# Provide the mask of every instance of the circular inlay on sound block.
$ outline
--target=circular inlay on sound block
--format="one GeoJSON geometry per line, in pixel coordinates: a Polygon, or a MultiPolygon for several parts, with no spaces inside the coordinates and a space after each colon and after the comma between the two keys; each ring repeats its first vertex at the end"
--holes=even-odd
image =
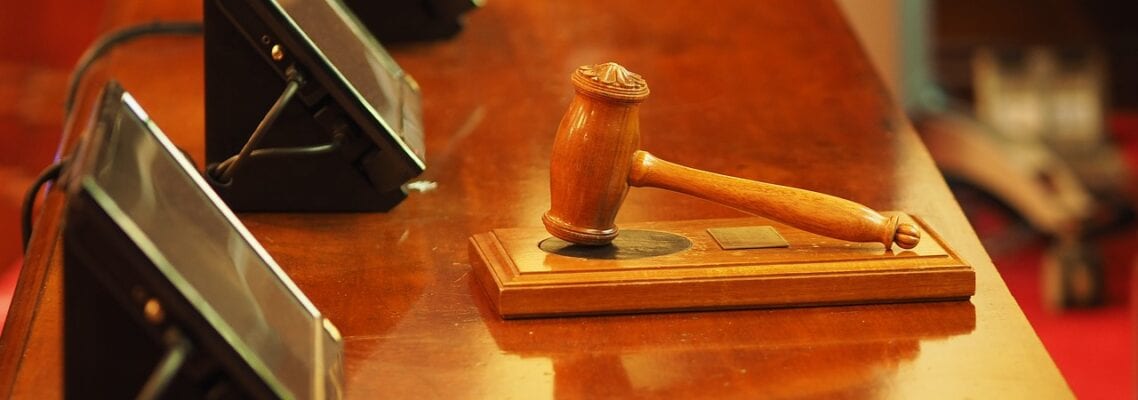
{"type": "Polygon", "coordinates": [[[554,254],[577,258],[615,260],[644,258],[672,254],[691,248],[692,242],[687,238],[680,235],[664,232],[645,230],[623,230],[609,245],[597,246],[577,245],[557,238],[551,237],[541,241],[538,246],[541,250],[554,254]]]}

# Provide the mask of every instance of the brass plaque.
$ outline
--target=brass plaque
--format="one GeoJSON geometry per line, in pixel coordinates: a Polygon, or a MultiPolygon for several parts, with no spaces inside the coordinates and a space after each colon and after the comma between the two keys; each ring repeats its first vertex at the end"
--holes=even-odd
{"type": "Polygon", "coordinates": [[[747,226],[743,227],[711,228],[706,230],[724,250],[756,249],[767,248],[780,248],[789,247],[789,243],[771,226],[747,226]]]}

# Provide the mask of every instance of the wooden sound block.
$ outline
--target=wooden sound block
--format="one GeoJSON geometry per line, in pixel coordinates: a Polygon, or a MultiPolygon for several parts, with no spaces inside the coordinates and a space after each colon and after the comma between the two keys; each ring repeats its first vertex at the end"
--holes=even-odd
{"type": "Polygon", "coordinates": [[[900,216],[903,222],[913,222],[922,230],[922,240],[914,249],[886,251],[880,243],[854,243],[823,237],[761,218],[720,219],[626,224],[612,247],[593,248],[578,246],[563,247],[547,242],[541,246],[556,250],[555,254],[538,247],[551,236],[542,228],[499,229],[471,236],[469,244],[471,264],[476,278],[502,318],[673,311],[680,310],[759,308],[967,299],[976,292],[974,271],[950,249],[942,239],[921,220],[902,213],[882,213],[900,216]],[[749,249],[725,250],[711,235],[708,229],[772,226],[790,246],[749,249]],[[678,250],[669,254],[638,257],[678,250]],[[627,234],[632,240],[619,242],[627,234]]]}

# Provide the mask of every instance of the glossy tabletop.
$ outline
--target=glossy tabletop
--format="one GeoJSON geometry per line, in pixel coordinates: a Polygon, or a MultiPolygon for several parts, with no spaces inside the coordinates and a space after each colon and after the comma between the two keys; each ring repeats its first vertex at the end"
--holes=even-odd
{"type": "MultiPolygon", "coordinates": [[[[464,31],[453,40],[388,48],[399,63],[422,87],[428,170],[417,179],[436,183],[433,189],[413,193],[391,212],[366,214],[242,214],[241,219],[311,300],[338,326],[344,337],[346,394],[350,398],[813,398],[1069,398],[1072,394],[994,268],[915,132],[890,98],[835,4],[824,1],[752,1],[682,2],[493,0],[470,14],[464,31]],[[573,94],[569,76],[576,66],[614,60],[643,75],[653,91],[641,108],[642,148],[662,157],[701,169],[834,194],[882,210],[901,210],[921,217],[976,270],[977,292],[971,301],[519,320],[500,320],[472,278],[466,238],[495,228],[538,227],[549,203],[548,156],[558,123],[573,94]]],[[[124,45],[96,65],[85,80],[75,114],[61,142],[64,155],[73,146],[101,84],[111,77],[120,80],[163,130],[200,163],[203,155],[201,38],[151,38],[124,45]]],[[[60,396],[61,262],[58,237],[62,196],[53,190],[45,204],[0,346],[0,392],[20,397],[60,396]]],[[[694,198],[653,189],[631,189],[617,223],[745,216],[741,212],[694,198]]],[[[108,28],[156,18],[200,18],[200,4],[158,4],[121,0],[108,13],[108,28]]]]}

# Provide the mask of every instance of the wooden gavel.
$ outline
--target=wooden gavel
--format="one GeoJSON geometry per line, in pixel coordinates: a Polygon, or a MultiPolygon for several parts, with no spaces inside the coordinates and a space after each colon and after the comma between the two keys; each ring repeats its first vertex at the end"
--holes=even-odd
{"type": "Polygon", "coordinates": [[[887,217],[861,204],[817,192],[743,179],[694,169],[665,161],[639,149],[640,140],[638,106],[650,93],[645,79],[615,63],[580,66],[571,77],[576,93],[558,128],[551,156],[551,208],[542,217],[547,230],[554,236],[572,243],[587,245],[607,245],[619,234],[613,221],[630,186],[662,188],[691,195],[733,207],[820,235],[855,242],[882,242],[888,250],[895,241],[902,248],[913,248],[920,241],[920,233],[914,225],[899,222],[898,217],[887,217]]]}

